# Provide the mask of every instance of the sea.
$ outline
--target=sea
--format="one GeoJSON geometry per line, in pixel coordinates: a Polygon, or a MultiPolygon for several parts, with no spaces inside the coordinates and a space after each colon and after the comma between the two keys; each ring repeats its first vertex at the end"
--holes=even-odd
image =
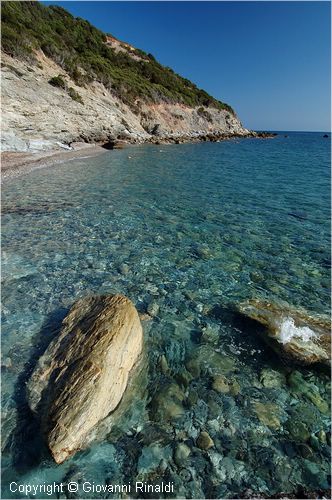
{"type": "Polygon", "coordinates": [[[37,170],[3,183],[2,197],[2,498],[127,498],[104,485],[134,485],[138,481],[154,487],[154,493],[131,490],[132,498],[253,498],[267,498],[288,495],[299,498],[321,498],[329,489],[331,432],[329,427],[330,373],[318,368],[305,368],[286,363],[258,336],[253,325],[237,314],[239,304],[250,299],[282,303],[318,316],[330,314],[330,138],[323,138],[324,133],[280,132],[272,139],[235,139],[223,142],[174,145],[140,145],[106,152],[93,158],[81,158],[37,170]],[[52,459],[27,401],[26,384],[38,358],[56,334],[71,305],[82,295],[120,293],[129,297],[143,316],[145,364],[144,376],[121,419],[103,437],[58,466],[52,459]],[[213,444],[207,450],[197,445],[200,433],[207,432],[213,444]],[[166,483],[175,486],[170,494],[159,486],[166,483]],[[48,488],[52,484],[63,485],[63,490],[48,488]],[[67,489],[70,483],[77,483],[77,491],[67,489]],[[217,380],[225,390],[215,390],[217,380]]]}

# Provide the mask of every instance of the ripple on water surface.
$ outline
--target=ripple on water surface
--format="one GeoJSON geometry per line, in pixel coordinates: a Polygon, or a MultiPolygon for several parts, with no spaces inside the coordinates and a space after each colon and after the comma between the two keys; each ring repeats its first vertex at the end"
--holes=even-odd
{"type": "MultiPolygon", "coordinates": [[[[2,289],[3,307],[2,347],[3,455],[3,498],[18,496],[8,490],[10,481],[29,483],[84,481],[119,484],[142,480],[152,482],[173,481],[177,497],[243,497],[258,493],[268,497],[283,492],[301,495],[328,488],[330,434],[326,406],[329,401],[329,378],[325,373],[286,366],[256,337],[252,327],[234,313],[234,306],[248,297],[285,302],[317,314],[329,313],[329,144],[318,134],[290,134],[286,141],[281,135],[272,140],[248,140],[176,146],[139,146],[124,150],[39,170],[9,182],[3,187],[2,245],[3,249],[2,289]],[[126,293],[141,312],[148,310],[154,319],[144,322],[148,368],[148,375],[121,424],[102,442],[81,453],[57,467],[43,448],[25,400],[24,384],[35,362],[75,299],[87,293],[126,293]],[[206,431],[213,443],[209,448],[206,436],[206,431]]],[[[80,497],[101,498],[101,493],[80,493],[80,497]]]]}

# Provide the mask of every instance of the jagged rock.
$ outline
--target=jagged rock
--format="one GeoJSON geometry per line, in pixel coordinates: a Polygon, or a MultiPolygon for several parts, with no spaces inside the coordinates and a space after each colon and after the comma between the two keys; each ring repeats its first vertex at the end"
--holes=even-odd
{"type": "Polygon", "coordinates": [[[79,300],[73,306],[63,322],[61,331],[58,337],[54,339],[38,362],[28,384],[28,396],[31,409],[40,416],[41,426],[50,450],[56,462],[60,463],[73,454],[86,446],[90,435],[99,422],[116,409],[121,400],[126,388],[131,370],[137,363],[142,351],[143,339],[143,332],[137,311],[129,299],[121,295],[90,296],[79,300]]]}
{"type": "Polygon", "coordinates": [[[287,360],[289,360],[301,365],[309,365],[316,363],[330,364],[331,341],[330,322],[326,317],[314,317],[304,311],[294,309],[287,305],[269,303],[268,301],[250,300],[239,305],[239,311],[244,315],[260,323],[265,327],[259,332],[264,340],[280,355],[287,360]]]}

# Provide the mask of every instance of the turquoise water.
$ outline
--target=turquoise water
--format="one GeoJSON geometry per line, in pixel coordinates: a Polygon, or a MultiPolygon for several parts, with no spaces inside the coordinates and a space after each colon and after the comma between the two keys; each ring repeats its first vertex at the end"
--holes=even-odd
{"type": "MultiPolygon", "coordinates": [[[[81,489],[84,482],[123,484],[140,480],[155,484],[168,481],[174,482],[174,494],[144,494],[144,498],[163,497],[250,498],[254,493],[268,497],[283,493],[302,496],[309,492],[321,492],[329,487],[329,416],[290,381],[299,376],[302,387],[314,392],[322,401],[329,402],[329,376],[323,372],[284,365],[257,337],[251,326],[238,318],[234,310],[239,302],[253,297],[285,302],[318,314],[329,314],[330,294],[330,142],[318,134],[291,134],[268,140],[234,140],[228,142],[134,147],[108,152],[95,158],[74,160],[6,182],[2,191],[2,307],[2,384],[3,498],[25,498],[9,489],[10,481],[28,484],[77,481],[81,489]],[[38,356],[52,337],[72,303],[84,294],[120,292],[130,297],[140,312],[152,311],[153,319],[145,322],[146,381],[119,424],[106,438],[57,467],[39,440],[38,430],[26,403],[24,385],[38,356]],[[196,446],[199,432],[207,431],[215,443],[207,452],[196,446]],[[221,375],[233,390],[225,393],[212,389],[216,376],[221,375]],[[188,458],[176,458],[177,449],[182,442],[191,450],[188,458]],[[263,382],[268,376],[274,380],[272,386],[263,382]],[[178,407],[176,416],[170,410],[178,407]]],[[[119,494],[80,492],[67,494],[69,498],[117,498],[119,494]]]]}

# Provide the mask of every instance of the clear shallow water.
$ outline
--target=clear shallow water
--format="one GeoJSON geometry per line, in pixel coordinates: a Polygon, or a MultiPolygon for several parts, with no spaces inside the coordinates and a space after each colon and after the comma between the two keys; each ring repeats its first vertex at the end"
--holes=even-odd
{"type": "MultiPolygon", "coordinates": [[[[318,314],[329,312],[330,254],[329,226],[330,188],[330,143],[320,134],[291,134],[270,140],[236,140],[228,142],[173,146],[145,146],[109,152],[96,158],[77,160],[34,172],[5,184],[2,191],[3,303],[2,343],[3,458],[2,497],[18,498],[8,487],[10,480],[34,484],[75,480],[119,484],[140,479],[150,482],[174,481],[174,496],[235,498],[258,493],[269,496],[284,492],[299,494],[328,488],[329,454],[328,417],[307,393],[317,393],[322,401],[329,402],[329,378],[324,372],[296,370],[303,392],[294,386],[294,368],[284,365],[256,336],[250,325],[242,322],[233,311],[236,304],[251,297],[285,302],[318,314]],[[97,444],[57,467],[40,444],[24,395],[24,383],[35,361],[75,299],[85,294],[119,292],[130,297],[141,312],[154,310],[154,320],[144,322],[148,368],[146,383],[118,426],[101,444],[97,444]],[[195,446],[199,431],[208,431],[215,444],[207,453],[195,446]],[[184,441],[191,450],[188,460],[175,459],[176,448],[184,441]],[[225,393],[213,388],[218,375],[233,389],[225,393]],[[168,409],[178,407],[176,416],[168,409]]],[[[107,498],[107,494],[79,492],[76,498],[107,498]]]]}

